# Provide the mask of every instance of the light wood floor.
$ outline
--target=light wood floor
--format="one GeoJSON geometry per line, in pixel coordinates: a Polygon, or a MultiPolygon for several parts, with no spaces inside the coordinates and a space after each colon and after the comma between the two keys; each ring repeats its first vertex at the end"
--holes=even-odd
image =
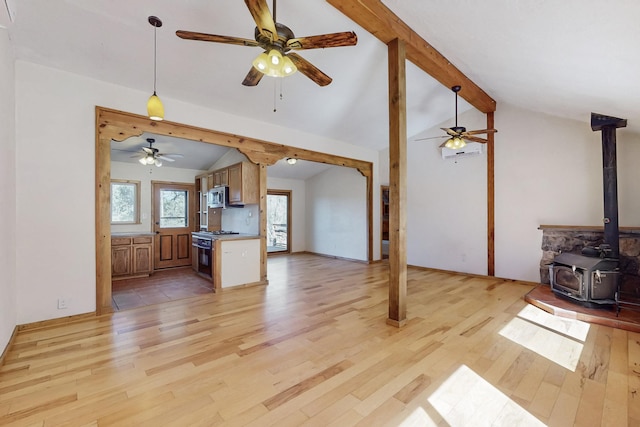
{"type": "Polygon", "coordinates": [[[387,264],[366,265],[308,255],[269,258],[269,286],[237,289],[123,312],[60,326],[19,332],[0,372],[0,425],[41,426],[165,425],[336,426],[424,426],[549,425],[553,426],[640,425],[640,334],[558,318],[525,303],[522,298],[531,285],[409,268],[408,323],[402,330],[387,325],[387,264]]]}

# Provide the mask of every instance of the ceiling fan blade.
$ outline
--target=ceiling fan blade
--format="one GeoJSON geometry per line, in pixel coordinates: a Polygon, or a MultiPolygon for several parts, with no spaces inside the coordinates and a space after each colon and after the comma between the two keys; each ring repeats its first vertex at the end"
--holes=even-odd
{"type": "Polygon", "coordinates": [[[146,147],[142,147],[142,149],[145,153],[150,154],[154,154],[154,150],[151,148],[146,147]]]}
{"type": "Polygon", "coordinates": [[[439,136],[429,137],[416,139],[413,141],[419,141],[435,139],[449,138],[448,134],[447,136],[439,136]]]}
{"type": "Polygon", "coordinates": [[[459,134],[453,130],[449,128],[440,128],[440,129],[445,131],[448,134],[452,136],[459,136],[459,134]]]}
{"type": "Polygon", "coordinates": [[[254,67],[252,66],[250,70],[245,78],[242,83],[245,86],[256,86],[260,81],[264,75],[263,73],[259,71],[254,67]]]}
{"type": "Polygon", "coordinates": [[[484,134],[495,133],[498,131],[495,129],[484,129],[480,130],[474,130],[463,132],[462,131],[462,135],[469,135],[484,134]]]}
{"type": "Polygon", "coordinates": [[[357,44],[357,35],[353,32],[341,32],[339,33],[335,33],[320,35],[297,38],[289,39],[286,44],[287,47],[291,49],[306,49],[325,48],[345,46],[353,46],[357,44]]]}
{"type": "Polygon", "coordinates": [[[481,143],[485,144],[489,141],[486,139],[473,136],[463,136],[463,139],[468,141],[481,143]]]}
{"type": "Polygon", "coordinates": [[[326,86],[332,82],[331,78],[305,59],[294,53],[288,53],[287,55],[292,61],[300,72],[312,80],[317,84],[321,86],[326,86]]]}
{"type": "Polygon", "coordinates": [[[135,154],[131,156],[129,157],[131,158],[140,158],[147,157],[147,155],[143,153],[137,153],[139,154],[135,154]]]}
{"type": "Polygon", "coordinates": [[[235,37],[209,34],[189,31],[181,30],[176,31],[176,35],[181,38],[189,40],[195,40],[221,43],[238,45],[251,46],[259,46],[258,42],[254,40],[235,37]]]}
{"type": "Polygon", "coordinates": [[[253,18],[260,33],[271,40],[271,42],[277,41],[278,36],[274,20],[268,7],[266,0],[244,0],[253,18]]]}
{"type": "Polygon", "coordinates": [[[170,157],[165,156],[167,155],[158,155],[154,158],[165,160],[163,161],[173,162],[176,160],[170,157]]]}

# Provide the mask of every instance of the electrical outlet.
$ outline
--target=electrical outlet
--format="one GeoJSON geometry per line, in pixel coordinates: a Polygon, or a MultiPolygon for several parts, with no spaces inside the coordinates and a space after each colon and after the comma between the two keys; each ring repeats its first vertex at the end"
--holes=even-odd
{"type": "Polygon", "coordinates": [[[67,309],[68,307],[68,299],[64,298],[58,298],[58,309],[67,309]]]}

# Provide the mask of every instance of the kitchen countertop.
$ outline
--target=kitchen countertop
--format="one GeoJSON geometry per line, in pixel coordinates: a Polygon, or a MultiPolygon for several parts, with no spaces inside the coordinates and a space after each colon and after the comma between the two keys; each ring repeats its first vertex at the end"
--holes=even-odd
{"type": "Polygon", "coordinates": [[[192,232],[193,236],[204,238],[210,238],[213,240],[226,240],[257,239],[261,237],[259,235],[238,233],[240,234],[222,234],[218,235],[205,232],[206,233],[200,232],[192,232]]]}

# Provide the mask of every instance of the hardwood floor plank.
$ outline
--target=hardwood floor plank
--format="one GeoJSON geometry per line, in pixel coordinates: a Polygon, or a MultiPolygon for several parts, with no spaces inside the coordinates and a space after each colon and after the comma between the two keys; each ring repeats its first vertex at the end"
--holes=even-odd
{"type": "Polygon", "coordinates": [[[598,325],[586,325],[552,316],[525,303],[522,297],[534,287],[530,284],[413,268],[407,270],[407,323],[400,329],[387,325],[388,266],[384,263],[368,265],[306,254],[269,258],[269,285],[243,288],[62,323],[18,331],[0,370],[0,424],[19,426],[44,425],[104,426],[121,425],[280,426],[427,425],[535,425],[542,422],[551,426],[580,425],[633,425],[640,420],[640,334],[598,325]]]}

